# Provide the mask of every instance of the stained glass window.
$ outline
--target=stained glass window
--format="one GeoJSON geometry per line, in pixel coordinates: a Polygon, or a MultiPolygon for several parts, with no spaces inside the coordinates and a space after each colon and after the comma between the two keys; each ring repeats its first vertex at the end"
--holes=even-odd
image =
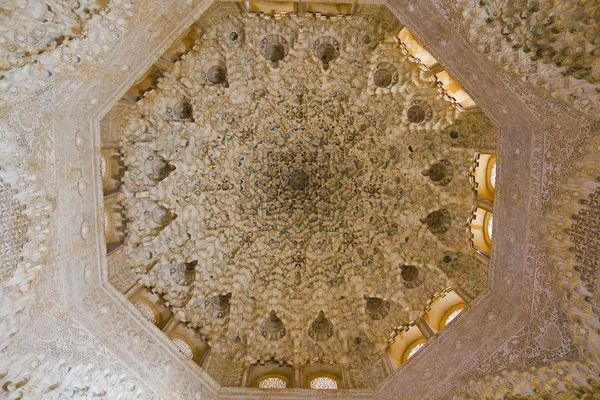
{"type": "Polygon", "coordinates": [[[155,325],[157,321],[156,316],[152,308],[145,304],[140,302],[136,302],[138,303],[134,303],[134,305],[145,319],[155,325]]]}
{"type": "Polygon", "coordinates": [[[193,359],[193,352],[190,346],[183,340],[178,338],[174,338],[173,340],[172,338],[172,342],[186,358],[191,359],[193,359]]]}
{"type": "Polygon", "coordinates": [[[491,216],[488,222],[487,229],[488,236],[490,239],[491,241],[492,237],[493,220],[493,216],[491,216]]]}
{"type": "Polygon", "coordinates": [[[338,389],[338,386],[336,381],[330,378],[326,377],[317,377],[310,382],[310,385],[311,389],[324,390],[334,390],[338,389]]]}
{"type": "Polygon", "coordinates": [[[283,389],[287,387],[286,383],[283,379],[275,377],[270,377],[264,379],[260,381],[259,386],[259,388],[276,389],[283,389]]]}
{"type": "Polygon", "coordinates": [[[456,318],[463,310],[464,309],[458,309],[454,311],[446,318],[444,325],[445,326],[447,325],[456,318]]]}
{"type": "Polygon", "coordinates": [[[410,350],[408,354],[407,359],[409,359],[421,349],[424,345],[424,343],[418,343],[410,350]]]}

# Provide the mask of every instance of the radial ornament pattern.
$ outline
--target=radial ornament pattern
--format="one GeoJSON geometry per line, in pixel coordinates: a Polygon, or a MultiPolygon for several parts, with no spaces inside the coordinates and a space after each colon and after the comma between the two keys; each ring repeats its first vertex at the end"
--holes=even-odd
{"type": "Polygon", "coordinates": [[[262,359],[292,360],[301,364],[316,359],[356,366],[357,370],[379,369],[378,376],[385,376],[378,352],[395,327],[418,317],[429,296],[455,283],[475,297],[485,286],[487,267],[470,256],[463,226],[474,203],[467,175],[479,136],[494,134],[492,125],[482,112],[460,113],[440,96],[433,80],[403,56],[387,23],[374,16],[358,16],[354,19],[326,22],[308,17],[269,20],[233,16],[205,33],[198,47],[184,58],[130,111],[121,144],[127,169],[123,184],[124,205],[129,222],[125,253],[143,284],[162,295],[180,320],[199,330],[217,354],[235,363],[247,364],[262,359]],[[157,155],[176,168],[159,180],[144,175],[144,163],[149,155],[157,155]],[[441,159],[451,165],[453,176],[442,186],[422,174],[441,159]],[[197,261],[191,280],[173,280],[166,271],[173,264],[197,261]],[[229,292],[226,312],[218,318],[204,305],[229,292]],[[204,72],[220,64],[228,86],[209,83],[204,72]],[[379,297],[385,305],[385,315],[365,312],[366,298],[379,297]],[[313,47],[325,41],[335,44],[335,56],[320,57],[313,47]],[[427,215],[443,212],[444,229],[430,229],[427,215]],[[348,350],[353,338],[366,334],[368,349],[348,350]],[[275,58],[265,55],[265,43],[281,45],[275,58]],[[457,255],[449,270],[439,264],[448,252],[457,255]],[[191,111],[184,120],[169,112],[178,107],[191,111]],[[374,360],[368,367],[353,359],[374,360]],[[322,336],[313,327],[325,325],[322,336]]]}

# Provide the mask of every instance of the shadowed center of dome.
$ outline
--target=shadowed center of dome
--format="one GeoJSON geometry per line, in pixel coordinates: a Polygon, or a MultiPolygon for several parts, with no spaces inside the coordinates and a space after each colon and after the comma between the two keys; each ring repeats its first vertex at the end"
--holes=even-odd
{"type": "Polygon", "coordinates": [[[309,183],[309,175],[303,170],[295,170],[289,175],[288,185],[294,190],[304,191],[307,187],[309,183]]]}
{"type": "Polygon", "coordinates": [[[341,147],[338,140],[304,141],[302,136],[317,136],[319,133],[312,133],[309,126],[290,130],[289,139],[273,138],[268,144],[259,139],[252,147],[252,154],[244,154],[244,160],[238,168],[240,175],[252,179],[242,179],[239,186],[246,193],[260,201],[254,208],[253,215],[281,228],[289,229],[291,225],[317,224],[313,228],[320,230],[341,224],[345,216],[344,207],[339,206],[343,199],[352,199],[354,187],[351,183],[361,172],[356,167],[356,163],[345,164],[354,157],[341,147]],[[332,213],[333,209],[338,209],[334,218],[332,213]],[[251,164],[245,161],[252,158],[251,164]]]}

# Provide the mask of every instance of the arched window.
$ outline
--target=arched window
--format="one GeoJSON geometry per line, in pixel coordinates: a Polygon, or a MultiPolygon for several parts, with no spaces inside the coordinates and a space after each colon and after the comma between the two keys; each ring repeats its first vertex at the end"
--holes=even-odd
{"type": "Polygon", "coordinates": [[[491,187],[495,190],[496,178],[496,159],[494,156],[490,163],[489,162],[488,173],[488,179],[491,187]]]}
{"type": "Polygon", "coordinates": [[[409,60],[415,63],[422,69],[429,72],[433,69],[440,72],[435,73],[434,77],[439,89],[443,94],[444,99],[453,103],[460,109],[471,108],[477,106],[472,99],[455,79],[445,70],[441,67],[436,59],[435,59],[409,30],[405,27],[395,36],[403,53],[408,56],[409,60]]]}
{"type": "Polygon", "coordinates": [[[110,211],[105,207],[104,209],[103,218],[103,231],[107,242],[111,240],[110,239],[112,235],[112,227],[111,225],[112,219],[110,215],[110,211]]]}
{"type": "Polygon", "coordinates": [[[421,349],[425,344],[424,342],[420,342],[411,347],[410,350],[409,350],[406,358],[409,359],[421,349]]]}
{"type": "Polygon", "coordinates": [[[425,345],[426,341],[424,338],[419,338],[421,339],[416,340],[407,347],[403,356],[404,361],[406,361],[416,354],[421,348],[425,345]]]}
{"type": "Polygon", "coordinates": [[[143,317],[148,321],[153,324],[157,324],[157,317],[155,311],[148,305],[142,302],[135,302],[134,305],[143,317]]]}
{"type": "Polygon", "coordinates": [[[487,236],[491,243],[492,238],[493,224],[493,214],[490,214],[490,215],[486,222],[487,226],[486,231],[487,232],[487,236]]]}
{"type": "Polygon", "coordinates": [[[338,389],[338,385],[336,381],[335,380],[328,377],[316,377],[310,381],[310,385],[311,389],[322,390],[336,390],[338,389]]]}
{"type": "Polygon", "coordinates": [[[494,199],[497,171],[496,160],[496,156],[492,154],[476,153],[474,157],[474,164],[471,170],[471,180],[475,191],[478,197],[490,200],[494,199]]]}
{"type": "Polygon", "coordinates": [[[175,338],[171,340],[173,341],[172,342],[185,357],[191,360],[192,360],[194,355],[192,349],[188,343],[184,340],[179,338],[175,338]]]}
{"type": "Polygon", "coordinates": [[[276,377],[269,377],[261,380],[259,384],[259,388],[270,389],[284,389],[287,387],[287,383],[283,379],[276,377]]]}
{"type": "Polygon", "coordinates": [[[301,372],[302,378],[301,386],[305,388],[310,388],[319,390],[323,390],[332,389],[330,390],[344,389],[345,387],[343,366],[338,364],[332,364],[319,362],[317,363],[311,363],[304,365],[301,372]]]}
{"type": "Polygon", "coordinates": [[[118,198],[113,195],[105,197],[105,206],[103,210],[102,220],[101,223],[104,234],[107,252],[109,253],[116,249],[123,243],[125,235],[125,219],[123,215],[121,205],[117,201],[118,198]]]}
{"type": "Polygon", "coordinates": [[[277,2],[261,2],[252,1],[248,2],[244,2],[244,4],[248,13],[263,13],[267,15],[284,14],[292,14],[294,11],[294,4],[290,2],[291,3],[277,2]]]}
{"type": "Polygon", "coordinates": [[[116,148],[103,148],[100,153],[100,172],[104,196],[119,190],[121,183],[121,179],[124,172],[124,168],[119,150],[116,148]]]}
{"type": "Polygon", "coordinates": [[[489,257],[491,253],[492,240],[493,218],[492,212],[481,207],[477,207],[468,221],[468,229],[470,234],[472,247],[479,253],[489,257]]]}
{"type": "Polygon", "coordinates": [[[447,325],[455,319],[462,311],[462,309],[459,309],[454,311],[445,319],[444,324],[445,325],[447,325]]]}
{"type": "Polygon", "coordinates": [[[162,330],[173,315],[166,305],[164,299],[159,294],[153,293],[147,288],[143,286],[138,282],[127,292],[127,296],[132,305],[137,309],[141,316],[162,330]]]}
{"type": "Polygon", "coordinates": [[[438,62],[425,48],[409,30],[405,27],[398,33],[397,38],[403,50],[412,60],[426,69],[429,69],[438,64],[438,62]]]}
{"type": "Polygon", "coordinates": [[[209,348],[208,344],[203,340],[198,331],[178,321],[171,321],[175,323],[168,324],[165,331],[171,341],[175,346],[187,359],[191,360],[200,366],[209,348]]]}
{"type": "Polygon", "coordinates": [[[388,356],[391,364],[394,369],[398,368],[403,364],[419,350],[426,341],[426,339],[420,328],[416,324],[409,327],[404,327],[396,331],[391,343],[386,350],[388,356]]]}
{"type": "Polygon", "coordinates": [[[442,321],[443,326],[446,326],[454,320],[459,314],[463,312],[463,310],[467,307],[464,305],[460,305],[456,307],[454,307],[447,312],[443,318],[443,323],[442,321]]]}
{"type": "Polygon", "coordinates": [[[108,167],[106,157],[104,153],[102,151],[101,154],[101,167],[100,165],[101,173],[101,178],[103,182],[103,186],[104,184],[107,173],[107,169],[108,167]]]}
{"type": "Polygon", "coordinates": [[[434,295],[423,318],[434,332],[437,333],[450,323],[455,318],[467,307],[467,304],[462,297],[457,294],[455,290],[450,290],[434,295]]]}
{"type": "Polygon", "coordinates": [[[460,106],[461,109],[472,108],[476,106],[476,104],[463,88],[458,83],[447,71],[444,70],[434,75],[438,85],[443,91],[445,99],[460,106]]]}
{"type": "Polygon", "coordinates": [[[279,362],[275,360],[269,360],[262,364],[258,363],[254,365],[250,365],[248,372],[248,378],[247,382],[248,386],[269,389],[282,389],[295,386],[295,382],[294,369],[292,365],[285,362],[279,362]]]}

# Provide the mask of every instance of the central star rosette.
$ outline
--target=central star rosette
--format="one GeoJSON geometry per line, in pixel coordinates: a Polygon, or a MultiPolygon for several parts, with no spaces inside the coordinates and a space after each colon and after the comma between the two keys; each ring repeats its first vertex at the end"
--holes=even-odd
{"type": "Polygon", "coordinates": [[[303,192],[309,184],[309,175],[303,170],[295,170],[290,175],[288,180],[288,184],[294,191],[298,190],[303,192]]]}
{"type": "Polygon", "coordinates": [[[348,163],[348,150],[341,146],[338,140],[320,140],[316,142],[297,138],[293,140],[279,138],[267,142],[259,140],[251,146],[251,152],[240,158],[238,165],[246,170],[244,177],[238,184],[248,200],[259,200],[250,202],[254,206],[244,210],[244,214],[251,219],[250,225],[258,228],[276,230],[284,234],[295,244],[306,244],[316,232],[337,232],[344,227],[347,216],[347,203],[358,194],[358,186],[355,179],[360,172],[357,162],[348,163]]]}

